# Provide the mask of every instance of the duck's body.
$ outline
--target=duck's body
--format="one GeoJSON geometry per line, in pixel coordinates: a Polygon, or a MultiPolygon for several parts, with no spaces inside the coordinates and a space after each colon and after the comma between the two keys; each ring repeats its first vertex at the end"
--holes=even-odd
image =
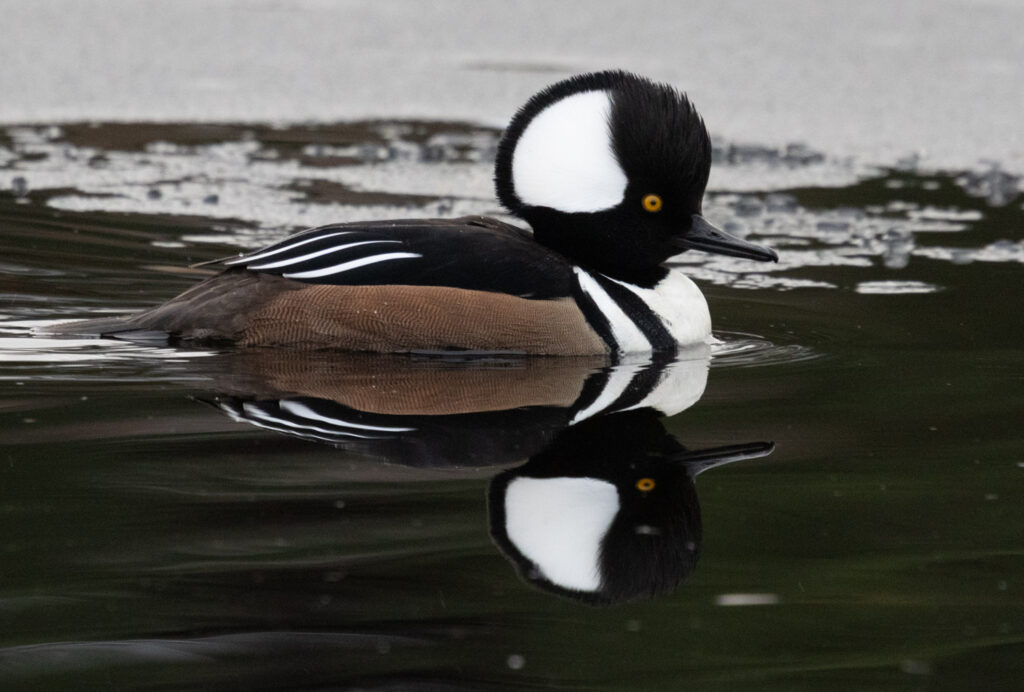
{"type": "Polygon", "coordinates": [[[261,251],[222,261],[226,269],[158,308],[92,325],[109,335],[161,331],[181,339],[229,341],[246,346],[298,345],[366,351],[461,350],[571,355],[658,350],[703,338],[711,327],[706,303],[694,284],[677,272],[667,272],[664,280],[649,290],[587,271],[536,242],[521,229],[483,216],[450,220],[409,220],[335,225],[306,231],[261,251]]]}
{"type": "Polygon", "coordinates": [[[62,325],[57,332],[117,335],[164,333],[175,339],[229,341],[246,346],[293,345],[382,352],[455,350],[504,351],[559,355],[660,351],[707,339],[712,328],[706,300],[690,280],[662,262],[691,247],[762,260],[775,259],[774,253],[721,233],[698,215],[710,165],[710,144],[702,122],[685,97],[672,89],[626,73],[610,72],[575,77],[539,93],[515,116],[499,147],[495,177],[499,199],[511,212],[531,224],[533,233],[484,216],[445,220],[406,220],[334,225],[302,232],[262,250],[217,262],[224,270],[157,308],[134,315],[62,325]]]}

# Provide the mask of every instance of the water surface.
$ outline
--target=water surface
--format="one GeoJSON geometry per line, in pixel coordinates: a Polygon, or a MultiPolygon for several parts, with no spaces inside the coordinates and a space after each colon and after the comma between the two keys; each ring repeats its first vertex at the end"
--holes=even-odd
{"type": "MultiPolygon", "coordinates": [[[[1024,211],[1018,179],[997,171],[857,170],[803,147],[716,146],[716,181],[704,208],[709,219],[780,252],[778,266],[688,254],[678,259],[708,295],[719,344],[673,361],[252,354],[123,342],[34,338],[30,328],[57,320],[117,313],[157,304],[198,280],[188,265],[258,246],[299,227],[369,218],[500,213],[489,187],[496,130],[464,123],[371,121],[302,127],[95,124],[9,127],[0,136],[0,678],[6,688],[59,689],[506,689],[511,688],[642,689],[864,689],[1015,689],[1024,671],[1021,426],[1024,323],[1019,318],[1024,211]],[[655,517],[635,520],[614,576],[595,586],[593,550],[560,571],[535,540],[500,525],[510,487],[552,489],[574,499],[616,484],[620,499],[670,490],[655,517]],[[576,478],[569,486],[543,485],[551,477],[576,478]]],[[[585,528],[609,519],[597,509],[578,522],[585,528]]]]}

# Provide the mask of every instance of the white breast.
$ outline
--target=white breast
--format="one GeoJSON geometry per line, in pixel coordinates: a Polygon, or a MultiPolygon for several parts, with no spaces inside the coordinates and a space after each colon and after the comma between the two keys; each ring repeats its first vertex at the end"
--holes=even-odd
{"type": "Polygon", "coordinates": [[[652,289],[642,288],[632,284],[614,280],[641,298],[661,320],[677,343],[685,345],[705,342],[711,334],[711,319],[706,299],[694,282],[677,270],[670,269],[667,276],[652,289]]]}
{"type": "MultiPolygon", "coordinates": [[[[711,320],[706,300],[696,285],[682,273],[675,270],[669,270],[667,276],[651,289],[644,288],[606,276],[605,278],[620,285],[639,297],[662,323],[678,345],[691,345],[706,343],[711,333],[711,320]]],[[[578,266],[574,268],[580,288],[594,303],[608,321],[617,351],[621,353],[650,353],[653,345],[639,328],[626,306],[621,305],[587,272],[578,266]]]]}

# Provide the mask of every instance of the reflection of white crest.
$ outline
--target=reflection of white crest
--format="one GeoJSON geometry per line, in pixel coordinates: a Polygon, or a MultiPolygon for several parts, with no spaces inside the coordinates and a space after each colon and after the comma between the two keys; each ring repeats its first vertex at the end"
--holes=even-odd
{"type": "Polygon", "coordinates": [[[540,478],[520,477],[511,481],[505,493],[506,532],[510,541],[522,555],[535,564],[547,580],[564,588],[595,592],[600,586],[599,561],[601,542],[619,509],[618,491],[612,483],[592,478],[540,478]]]}

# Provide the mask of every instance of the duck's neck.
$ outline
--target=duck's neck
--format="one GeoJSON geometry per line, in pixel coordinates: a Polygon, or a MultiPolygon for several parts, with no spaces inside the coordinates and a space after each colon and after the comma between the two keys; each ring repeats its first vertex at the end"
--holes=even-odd
{"type": "Polygon", "coordinates": [[[557,228],[541,223],[532,224],[534,239],[539,243],[557,252],[573,263],[591,272],[596,272],[612,278],[645,288],[653,288],[668,275],[668,269],[659,262],[638,259],[633,253],[624,252],[621,247],[617,247],[605,237],[587,233],[588,229],[575,229],[571,224],[561,223],[557,228]]]}

